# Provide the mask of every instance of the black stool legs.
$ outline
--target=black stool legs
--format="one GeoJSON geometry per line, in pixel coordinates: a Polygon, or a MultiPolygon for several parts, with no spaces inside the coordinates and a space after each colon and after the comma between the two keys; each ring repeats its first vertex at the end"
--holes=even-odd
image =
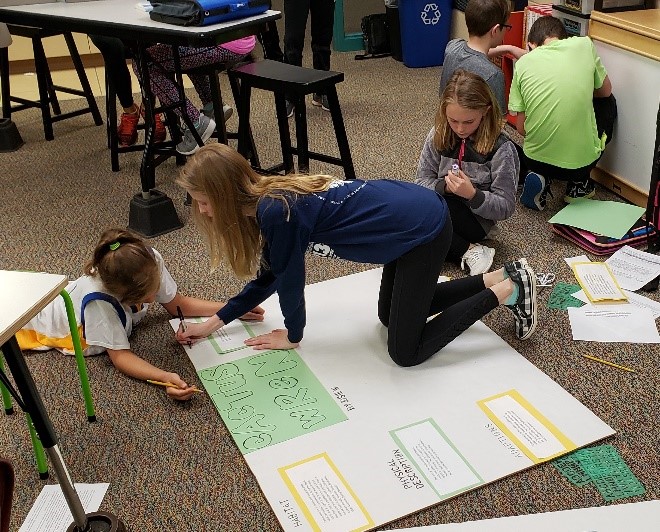
{"type": "Polygon", "coordinates": [[[274,173],[283,171],[288,174],[293,171],[293,155],[297,156],[299,172],[309,172],[309,159],[316,160],[343,167],[346,179],[355,179],[355,173],[336,88],[336,84],[344,80],[343,73],[305,68],[266,59],[234,68],[228,71],[231,82],[240,82],[240,92],[237,102],[239,113],[239,152],[246,157],[248,153],[248,134],[250,122],[250,104],[252,88],[270,91],[274,96],[283,162],[267,169],[253,163],[255,170],[265,173],[274,173]],[[305,96],[316,93],[326,94],[340,154],[340,158],[309,150],[309,144],[306,109],[304,101],[305,96]],[[286,99],[294,104],[296,128],[296,146],[291,146],[291,137],[286,109],[286,99]]]}
{"type": "Polygon", "coordinates": [[[10,85],[8,52],[7,48],[0,49],[0,65],[2,72],[0,79],[2,98],[2,112],[4,118],[11,118],[11,114],[28,108],[39,108],[41,112],[45,139],[54,140],[53,126],[54,122],[81,115],[91,113],[95,124],[100,126],[103,122],[73,37],[70,32],[55,32],[33,27],[8,24],[10,34],[30,38],[32,42],[39,95],[39,100],[35,101],[11,95],[10,85]],[[82,90],[54,85],[42,41],[43,38],[61,34],[63,35],[82,88],[82,90]],[[62,114],[57,96],[58,91],[84,97],[87,102],[87,107],[62,114]],[[12,105],[13,101],[19,105],[12,105]]]}

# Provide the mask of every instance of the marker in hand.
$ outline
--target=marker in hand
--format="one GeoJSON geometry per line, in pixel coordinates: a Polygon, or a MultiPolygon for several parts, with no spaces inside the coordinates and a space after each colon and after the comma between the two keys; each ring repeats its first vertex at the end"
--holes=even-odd
{"type": "MultiPolygon", "coordinates": [[[[180,328],[182,332],[186,332],[186,328],[184,318],[184,316],[180,307],[181,306],[177,306],[177,310],[178,316],[180,320],[180,328]]],[[[192,348],[192,342],[189,338],[187,345],[192,348]]]]}

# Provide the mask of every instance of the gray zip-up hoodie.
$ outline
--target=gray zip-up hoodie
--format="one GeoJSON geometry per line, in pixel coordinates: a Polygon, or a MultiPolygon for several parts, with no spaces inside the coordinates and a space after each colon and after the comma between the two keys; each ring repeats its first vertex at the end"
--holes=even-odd
{"type": "MultiPolygon", "coordinates": [[[[514,143],[502,134],[498,138],[492,151],[484,156],[477,152],[471,139],[466,139],[465,148],[461,166],[463,171],[470,179],[476,190],[475,196],[470,200],[464,200],[487,234],[491,234],[496,222],[507,219],[514,213],[520,164],[514,143]]],[[[445,195],[445,177],[451,169],[453,164],[457,164],[460,147],[460,142],[455,148],[441,152],[434,147],[433,140],[436,128],[432,128],[426,138],[420,157],[415,182],[420,185],[434,190],[440,194],[445,195]]]]}

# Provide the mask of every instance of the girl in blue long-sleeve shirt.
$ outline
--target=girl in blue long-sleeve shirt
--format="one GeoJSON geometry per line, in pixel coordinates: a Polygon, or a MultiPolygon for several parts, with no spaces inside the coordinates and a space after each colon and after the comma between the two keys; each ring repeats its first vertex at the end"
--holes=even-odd
{"type": "Polygon", "coordinates": [[[306,252],[364,263],[384,264],[378,306],[378,318],[388,329],[388,352],[398,365],[411,366],[423,362],[498,305],[506,304],[514,311],[519,339],[529,338],[536,325],[536,298],[535,275],[524,259],[510,263],[495,272],[437,283],[452,237],[452,226],[444,199],[433,191],[411,183],[391,180],[339,181],[329,176],[260,176],[235,150],[222,144],[213,144],[200,149],[184,168],[178,182],[193,198],[193,217],[206,238],[213,268],[224,260],[240,278],[257,277],[205,323],[189,323],[186,332],[177,333],[180,341],[203,338],[256,306],[277,291],[286,327],[245,341],[258,349],[288,349],[297,347],[302,339],[306,319],[304,293],[306,252]]]}

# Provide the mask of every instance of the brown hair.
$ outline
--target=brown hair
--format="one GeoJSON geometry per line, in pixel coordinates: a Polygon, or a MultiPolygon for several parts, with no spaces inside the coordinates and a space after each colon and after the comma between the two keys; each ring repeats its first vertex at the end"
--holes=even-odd
{"type": "Polygon", "coordinates": [[[487,83],[479,75],[459,69],[453,74],[443,92],[435,118],[435,126],[434,145],[440,152],[454,147],[461,141],[449,125],[446,115],[446,108],[452,102],[466,109],[486,111],[479,126],[474,134],[475,139],[474,144],[477,151],[482,154],[487,154],[492,150],[501,132],[501,113],[497,102],[487,83]]]}
{"type": "Polygon", "coordinates": [[[551,38],[566,39],[568,36],[566,29],[562,21],[559,19],[550,15],[546,15],[538,18],[532,25],[527,40],[528,42],[537,46],[541,46],[547,38],[551,38]]]}
{"type": "Polygon", "coordinates": [[[183,168],[176,183],[189,192],[207,196],[213,215],[212,219],[201,213],[193,197],[193,218],[204,236],[210,255],[211,267],[215,268],[223,261],[227,263],[238,277],[247,278],[254,275],[258,269],[263,243],[255,215],[259,202],[266,197],[279,200],[288,205],[285,193],[305,194],[327,190],[335,178],[325,175],[284,175],[262,176],[256,173],[245,159],[232,148],[220,143],[216,143],[201,147],[183,168]]]}
{"type": "Polygon", "coordinates": [[[160,276],[159,267],[152,250],[142,238],[128,230],[120,228],[112,228],[103,232],[93,252],[92,258],[84,265],[84,273],[91,276],[98,276],[106,289],[122,303],[128,305],[138,304],[157,291],[160,285],[160,276]]]}
{"type": "Polygon", "coordinates": [[[504,25],[507,21],[511,12],[511,8],[508,0],[469,0],[465,10],[465,19],[469,35],[480,37],[485,35],[496,25],[504,25]]]}

